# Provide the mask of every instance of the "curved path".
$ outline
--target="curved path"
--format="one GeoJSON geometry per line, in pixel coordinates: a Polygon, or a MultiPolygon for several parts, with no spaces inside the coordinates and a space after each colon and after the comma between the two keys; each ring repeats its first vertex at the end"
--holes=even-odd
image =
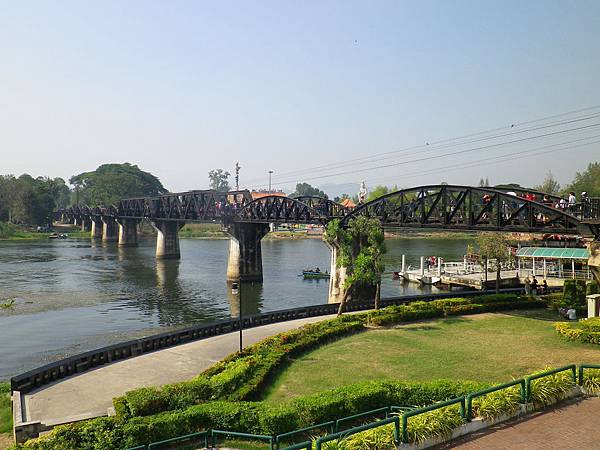
{"type": "MultiPolygon", "coordinates": [[[[53,425],[106,415],[112,406],[112,398],[120,396],[132,389],[147,386],[154,386],[191,379],[221,359],[239,349],[239,332],[230,333],[176,346],[117,362],[50,384],[24,395],[23,403],[26,421],[39,421],[47,425],[53,425]]],[[[251,345],[267,337],[311,323],[322,321],[336,316],[326,315],[277,323],[248,329],[243,332],[244,346],[251,345]]]]}
{"type": "Polygon", "coordinates": [[[471,434],[435,448],[437,450],[455,449],[464,450],[557,450],[596,450],[600,448],[600,428],[597,421],[600,416],[600,397],[582,399],[528,415],[516,421],[507,422],[479,432],[471,434]]]}

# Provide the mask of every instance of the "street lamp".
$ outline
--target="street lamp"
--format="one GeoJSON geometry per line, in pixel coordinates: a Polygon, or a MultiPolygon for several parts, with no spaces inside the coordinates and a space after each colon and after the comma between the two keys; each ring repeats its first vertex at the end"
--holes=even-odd
{"type": "Polygon", "coordinates": [[[268,171],[269,175],[269,193],[271,193],[271,179],[273,171],[274,170],[270,170],[268,171]]]}
{"type": "Polygon", "coordinates": [[[238,295],[239,315],[239,351],[241,354],[243,347],[242,332],[243,328],[242,305],[242,284],[241,279],[237,282],[233,282],[231,287],[232,289],[232,294],[238,295]]]}

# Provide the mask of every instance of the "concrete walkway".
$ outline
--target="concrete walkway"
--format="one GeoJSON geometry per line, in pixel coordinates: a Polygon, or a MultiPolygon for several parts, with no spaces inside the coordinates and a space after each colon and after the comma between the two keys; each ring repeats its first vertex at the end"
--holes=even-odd
{"type": "Polygon", "coordinates": [[[594,397],[581,400],[525,416],[521,419],[496,426],[486,430],[463,437],[436,448],[436,450],[456,449],[465,450],[533,450],[596,450],[600,449],[600,428],[597,423],[600,418],[600,398],[594,397]]]}
{"type": "MultiPolygon", "coordinates": [[[[239,332],[234,332],[177,346],[117,362],[47,385],[24,396],[25,416],[27,421],[40,421],[47,425],[52,425],[105,415],[112,406],[112,398],[120,396],[132,389],[147,386],[156,386],[191,379],[218,361],[239,349],[239,332]]],[[[249,346],[270,336],[299,327],[305,324],[319,322],[336,316],[328,315],[266,325],[245,330],[243,334],[244,346],[249,346]]]]}

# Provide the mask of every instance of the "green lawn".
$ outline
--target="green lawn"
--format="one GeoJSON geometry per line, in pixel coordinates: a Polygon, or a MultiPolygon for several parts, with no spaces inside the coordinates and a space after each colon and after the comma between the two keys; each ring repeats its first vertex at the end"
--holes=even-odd
{"type": "Polygon", "coordinates": [[[7,383],[0,383],[0,433],[8,433],[12,431],[12,414],[10,394],[10,385],[7,383]]]}
{"type": "Polygon", "coordinates": [[[265,400],[276,402],[360,381],[376,379],[395,379],[421,381],[444,378],[482,381],[491,383],[508,381],[549,365],[553,367],[574,363],[600,363],[600,349],[597,345],[563,341],[553,329],[554,313],[546,311],[519,311],[512,313],[486,314],[460,317],[409,324],[390,329],[375,329],[342,339],[301,356],[277,377],[264,395],[265,400]]]}

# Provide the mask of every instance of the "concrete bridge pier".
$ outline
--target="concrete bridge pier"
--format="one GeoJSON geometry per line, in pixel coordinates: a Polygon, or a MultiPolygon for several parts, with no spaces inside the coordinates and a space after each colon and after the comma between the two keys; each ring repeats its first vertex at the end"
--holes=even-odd
{"type": "Polygon", "coordinates": [[[92,225],[92,220],[88,217],[83,217],[81,220],[81,231],[83,232],[87,232],[91,231],[92,225]]]}
{"type": "Polygon", "coordinates": [[[156,258],[161,259],[180,259],[180,250],[178,234],[179,230],[185,225],[185,222],[177,221],[154,221],[151,225],[156,229],[157,233],[156,258]]]}
{"type": "Polygon", "coordinates": [[[103,224],[102,233],[102,240],[105,242],[117,241],[118,237],[118,230],[117,223],[114,217],[105,216],[101,219],[103,224]]]}
{"type": "Polygon", "coordinates": [[[230,236],[230,243],[227,272],[227,279],[230,281],[255,282],[263,282],[263,277],[261,239],[269,232],[269,225],[262,223],[234,223],[227,226],[227,232],[230,236]]]}
{"type": "Polygon", "coordinates": [[[102,238],[103,230],[103,224],[102,220],[98,217],[92,217],[91,220],[91,238],[96,239],[100,239],[102,238]]]}
{"type": "Polygon", "coordinates": [[[118,245],[121,247],[134,247],[138,245],[137,232],[137,228],[138,220],[134,219],[117,219],[118,227],[118,245]]]}
{"type": "Polygon", "coordinates": [[[339,250],[339,247],[326,243],[331,250],[331,260],[330,275],[328,299],[328,303],[340,303],[344,297],[345,291],[344,287],[343,287],[347,277],[346,268],[344,267],[337,267],[337,262],[339,250]]]}

